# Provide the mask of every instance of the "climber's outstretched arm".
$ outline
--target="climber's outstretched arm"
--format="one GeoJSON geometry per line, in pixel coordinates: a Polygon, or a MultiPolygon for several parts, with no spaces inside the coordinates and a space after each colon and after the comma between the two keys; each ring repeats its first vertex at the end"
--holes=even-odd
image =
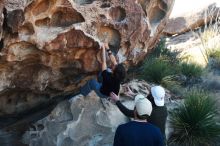
{"type": "Polygon", "coordinates": [[[106,48],[110,59],[113,65],[116,66],[118,64],[115,57],[112,53],[112,52],[109,48],[108,43],[103,44],[105,45],[105,49],[106,48]]]}
{"type": "Polygon", "coordinates": [[[102,53],[102,71],[106,70],[107,69],[106,58],[106,51],[104,43],[101,47],[102,53]]]}

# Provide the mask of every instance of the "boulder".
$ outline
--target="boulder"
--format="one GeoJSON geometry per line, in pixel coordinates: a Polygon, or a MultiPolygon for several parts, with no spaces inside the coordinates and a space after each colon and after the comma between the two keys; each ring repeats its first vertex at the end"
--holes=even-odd
{"type": "MultiPolygon", "coordinates": [[[[143,60],[148,51],[154,47],[162,32],[172,8],[173,0],[110,0],[35,0],[5,0],[0,2],[0,6],[5,7],[4,19],[3,48],[1,49],[0,68],[0,115],[18,113],[29,109],[43,102],[47,102],[55,95],[61,95],[69,91],[76,93],[83,84],[89,79],[95,76],[100,69],[100,43],[103,39],[107,40],[111,49],[117,56],[118,62],[123,62],[128,66],[134,65],[143,60]]],[[[3,14],[1,13],[0,21],[1,23],[3,19],[3,14]]]]}
{"type": "Polygon", "coordinates": [[[181,34],[188,31],[193,30],[199,27],[206,25],[215,21],[219,19],[220,13],[220,1],[218,0],[192,0],[194,1],[189,0],[181,1],[182,0],[177,0],[174,5],[168,21],[166,26],[164,30],[164,34],[169,35],[181,34]]]}
{"type": "Polygon", "coordinates": [[[210,58],[207,56],[208,52],[218,50],[220,46],[219,41],[220,43],[220,35],[218,31],[218,27],[219,23],[216,23],[213,25],[205,31],[204,32],[200,31],[193,31],[187,32],[183,34],[178,35],[167,38],[166,41],[167,48],[168,48],[173,52],[177,52],[178,54],[177,58],[178,57],[181,61],[196,64],[204,68],[208,66],[212,62],[210,58]]]}
{"type": "MultiPolygon", "coordinates": [[[[30,145],[53,146],[68,146],[72,145],[85,146],[112,146],[113,144],[115,131],[118,125],[128,122],[129,119],[122,114],[119,110],[116,105],[110,102],[105,99],[100,102],[100,98],[95,95],[94,91],[85,98],[79,95],[74,97],[70,101],[65,101],[56,106],[56,108],[46,117],[40,120],[33,124],[35,128],[28,129],[23,136],[23,143],[30,145]],[[38,128],[40,124],[43,128],[38,128]]],[[[145,82],[146,81],[133,80],[132,81],[123,85],[123,87],[129,86],[131,90],[137,93],[143,94],[146,97],[149,93],[150,89],[152,85],[145,82]]],[[[122,91],[122,96],[120,96],[122,103],[130,109],[134,109],[134,100],[133,96],[132,97],[124,96],[128,93],[122,91]]],[[[170,96],[169,91],[166,90],[165,104],[169,104],[169,109],[171,104],[169,101],[170,96]]],[[[167,126],[170,124],[167,121],[167,126]]],[[[167,133],[170,129],[167,128],[167,133]]]]}

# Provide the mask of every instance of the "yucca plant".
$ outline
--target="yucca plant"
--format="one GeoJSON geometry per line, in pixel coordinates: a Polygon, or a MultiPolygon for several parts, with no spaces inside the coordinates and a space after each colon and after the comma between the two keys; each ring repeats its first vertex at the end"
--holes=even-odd
{"type": "Polygon", "coordinates": [[[215,140],[220,137],[220,127],[218,114],[218,107],[216,101],[211,97],[204,91],[200,89],[191,89],[186,95],[184,101],[184,103],[180,104],[177,108],[171,111],[170,112],[171,117],[170,121],[172,126],[174,130],[170,137],[169,142],[171,145],[180,146],[211,146],[215,145],[215,140]]]}
{"type": "Polygon", "coordinates": [[[181,69],[181,73],[187,77],[191,78],[194,77],[200,77],[202,75],[202,71],[203,71],[202,67],[196,64],[192,63],[187,63],[183,62],[185,63],[181,63],[180,67],[181,69]]]}

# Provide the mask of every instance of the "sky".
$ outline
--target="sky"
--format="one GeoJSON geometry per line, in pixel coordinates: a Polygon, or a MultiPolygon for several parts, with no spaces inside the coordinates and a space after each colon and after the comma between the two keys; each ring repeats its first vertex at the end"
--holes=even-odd
{"type": "Polygon", "coordinates": [[[220,7],[220,0],[175,0],[175,2],[172,13],[171,13],[170,17],[174,17],[179,16],[183,14],[192,12],[197,10],[200,9],[207,7],[207,5],[210,5],[215,3],[218,6],[216,7],[220,7]]]}

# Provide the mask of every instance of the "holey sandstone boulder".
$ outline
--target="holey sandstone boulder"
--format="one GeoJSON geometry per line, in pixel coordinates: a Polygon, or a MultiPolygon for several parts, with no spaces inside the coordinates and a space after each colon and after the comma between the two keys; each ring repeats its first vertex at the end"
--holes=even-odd
{"type": "Polygon", "coordinates": [[[27,110],[41,103],[49,100],[55,95],[64,93],[68,91],[78,92],[80,86],[86,82],[89,78],[94,77],[100,69],[100,43],[105,37],[108,41],[110,47],[117,56],[118,62],[124,62],[129,66],[134,65],[143,59],[148,51],[154,47],[162,32],[173,5],[173,0],[0,0],[0,37],[1,39],[0,52],[0,115],[16,113],[27,110]]]}

